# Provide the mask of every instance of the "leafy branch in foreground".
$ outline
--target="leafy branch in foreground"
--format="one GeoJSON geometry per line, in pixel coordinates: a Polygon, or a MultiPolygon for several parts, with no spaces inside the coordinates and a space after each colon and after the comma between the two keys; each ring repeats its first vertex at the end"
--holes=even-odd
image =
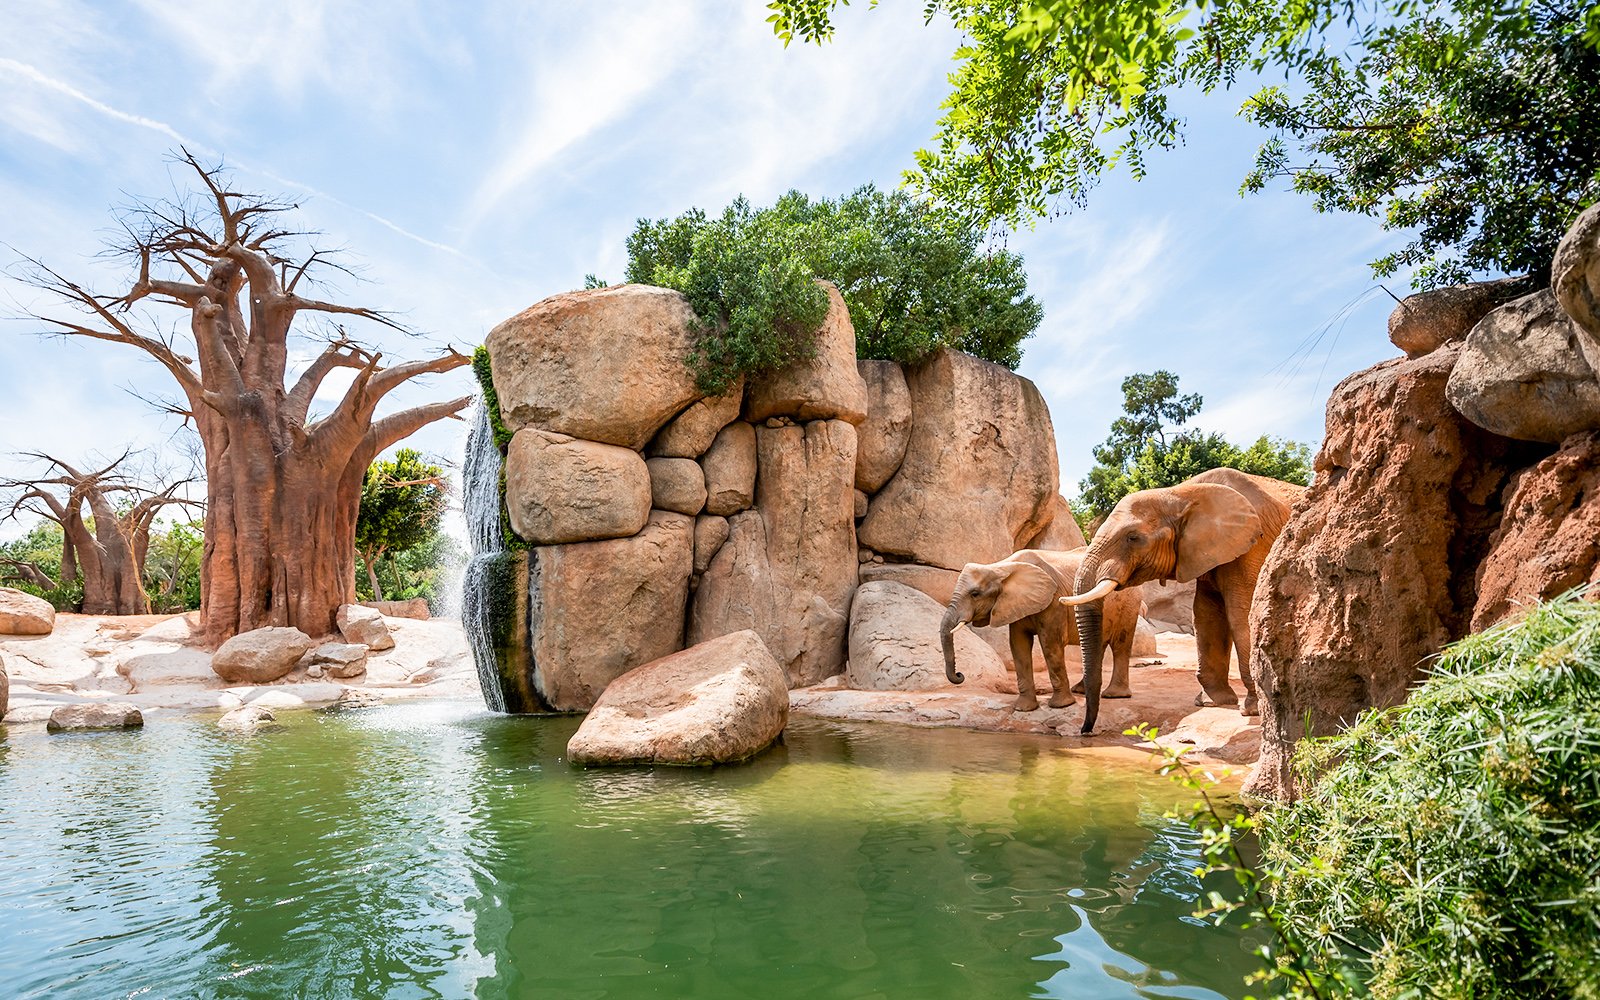
{"type": "Polygon", "coordinates": [[[1266,964],[1246,980],[1273,988],[1275,995],[1302,1000],[1326,1000],[1349,993],[1351,985],[1339,965],[1313,960],[1302,934],[1274,904],[1270,894],[1272,880],[1244,857],[1239,844],[1260,830],[1260,816],[1241,810],[1229,810],[1211,793],[1232,773],[1226,770],[1219,774],[1188,761],[1188,747],[1175,748],[1156,744],[1157,728],[1140,722],[1124,733],[1155,745],[1162,759],[1158,772],[1200,796],[1185,814],[1167,812],[1167,818],[1184,820],[1200,834],[1204,863],[1193,872],[1199,878],[1218,873],[1231,873],[1241,890],[1235,899],[1214,890],[1207,893],[1208,905],[1194,914],[1219,926],[1233,916],[1242,915],[1241,927],[1265,926],[1278,944],[1258,947],[1254,953],[1266,964]]]}

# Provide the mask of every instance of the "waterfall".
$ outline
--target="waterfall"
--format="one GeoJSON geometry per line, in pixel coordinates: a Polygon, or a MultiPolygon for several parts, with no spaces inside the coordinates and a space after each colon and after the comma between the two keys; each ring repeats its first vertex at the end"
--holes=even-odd
{"type": "Polygon", "coordinates": [[[506,549],[501,522],[499,483],[502,459],[494,438],[494,432],[487,403],[480,398],[474,410],[473,423],[468,436],[464,464],[464,510],[471,555],[463,576],[461,608],[461,621],[472,651],[486,705],[492,711],[505,712],[506,705],[494,642],[492,610],[496,603],[490,592],[506,549]]]}

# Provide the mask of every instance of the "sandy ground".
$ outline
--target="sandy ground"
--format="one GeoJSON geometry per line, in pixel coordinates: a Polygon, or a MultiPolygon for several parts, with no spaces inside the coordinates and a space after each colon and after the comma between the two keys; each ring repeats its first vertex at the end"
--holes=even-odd
{"type": "MultiPolygon", "coordinates": [[[[10,681],[10,704],[5,723],[43,722],[57,705],[109,699],[139,705],[147,715],[200,710],[227,710],[249,702],[271,708],[294,708],[330,703],[351,687],[385,697],[478,697],[478,681],[460,624],[452,619],[386,618],[397,646],[369,656],[366,676],[342,681],[309,679],[300,668],[271,686],[229,686],[210,670],[210,654],[190,638],[191,616],[94,616],[62,613],[50,636],[13,636],[0,639],[10,681]]],[[[1138,722],[1158,727],[1162,744],[1188,747],[1197,760],[1246,768],[1259,757],[1260,719],[1242,717],[1234,707],[1196,707],[1194,637],[1178,633],[1160,633],[1155,656],[1136,658],[1130,671],[1132,699],[1103,699],[1096,736],[1080,737],[1083,703],[1060,709],[1044,707],[1051,684],[1036,650],[1036,685],[1042,707],[1030,713],[1014,712],[1014,678],[977,678],[931,691],[889,692],[849,690],[842,675],[791,693],[791,711],[820,718],[1061,736],[1068,746],[1134,748],[1142,743],[1124,732],[1138,722]]],[[[1076,647],[1067,647],[1068,671],[1074,679],[1081,673],[1076,647]]],[[[1234,664],[1234,688],[1242,694],[1234,664]]]]}
{"type": "Polygon", "coordinates": [[[108,700],[138,705],[147,716],[170,712],[233,708],[249,702],[271,708],[292,708],[333,702],[348,687],[371,691],[385,698],[474,696],[479,692],[476,675],[460,624],[452,619],[385,618],[397,646],[369,656],[366,676],[345,680],[315,680],[299,668],[272,685],[230,686],[210,670],[210,655],[190,637],[191,616],[99,616],[59,613],[49,636],[5,636],[0,643],[11,685],[6,723],[42,722],[58,705],[108,700]]]}
{"type": "MultiPolygon", "coordinates": [[[[1260,755],[1260,717],[1242,717],[1236,707],[1198,707],[1193,703],[1200,690],[1195,674],[1197,663],[1194,637],[1179,633],[1158,633],[1156,656],[1134,658],[1129,671],[1132,699],[1102,699],[1095,735],[1080,738],[1084,707],[1081,693],[1075,705],[1059,709],[1045,707],[1051,685],[1039,652],[1035,649],[1035,684],[1041,708],[1027,713],[1014,712],[1014,677],[998,683],[980,679],[931,691],[903,692],[856,691],[843,687],[843,676],[791,692],[792,711],[829,719],[890,722],[909,725],[962,727],[986,731],[1055,734],[1074,747],[1141,746],[1140,741],[1123,733],[1139,722],[1156,726],[1161,744],[1186,747],[1197,761],[1248,768],[1260,755]]],[[[1068,674],[1074,681],[1082,674],[1078,648],[1069,646],[1066,651],[1068,674]]],[[[1243,694],[1235,660],[1230,674],[1236,694],[1243,694]]]]}

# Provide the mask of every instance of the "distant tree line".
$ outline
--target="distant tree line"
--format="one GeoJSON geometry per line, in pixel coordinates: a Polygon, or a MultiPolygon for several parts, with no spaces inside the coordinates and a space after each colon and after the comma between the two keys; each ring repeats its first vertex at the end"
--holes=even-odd
{"type": "Polygon", "coordinates": [[[1301,485],[1310,484],[1312,453],[1306,444],[1263,436],[1246,448],[1237,447],[1219,433],[1206,433],[1198,429],[1178,430],[1200,411],[1204,400],[1200,394],[1179,395],[1178,376],[1165,370],[1128,376],[1122,383],[1125,415],[1113,421],[1109,437],[1092,451],[1097,463],[1080,483],[1080,495],[1074,508],[1084,522],[1107,515],[1124,495],[1141,490],[1174,485],[1209,469],[1225,467],[1301,485]]]}

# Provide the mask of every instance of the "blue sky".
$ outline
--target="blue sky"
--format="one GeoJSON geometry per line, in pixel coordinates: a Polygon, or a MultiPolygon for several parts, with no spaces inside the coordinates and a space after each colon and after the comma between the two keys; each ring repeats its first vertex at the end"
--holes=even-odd
{"type": "MultiPolygon", "coordinates": [[[[772,35],[761,0],[656,0],[616,3],[233,2],[225,12],[203,0],[33,1],[0,6],[0,244],[6,265],[23,252],[110,291],[127,278],[96,256],[118,204],[168,193],[183,179],[166,158],[178,144],[233,165],[237,185],[300,201],[304,224],[350,250],[362,278],[334,286],[340,300],[398,311],[423,337],[410,340],[377,328],[355,331],[396,358],[477,344],[494,324],[548,295],[580,286],[587,272],[619,280],[634,220],[722,207],[739,194],[766,205],[788,189],[835,196],[868,181],[891,187],[932,133],[957,37],[944,26],[924,27],[917,2],[845,9],[833,45],[783,48],[772,35]]],[[[1397,244],[1370,219],[1316,214],[1307,199],[1280,190],[1240,199],[1236,190],[1263,136],[1234,115],[1241,93],[1179,98],[1189,124],[1185,146],[1153,157],[1143,183],[1119,173],[1094,192],[1088,208],[1012,236],[1046,316],[1019,369],[1045,393],[1056,426],[1064,492],[1071,496],[1119,407],[1121,378],[1165,367],[1207,400],[1196,424],[1243,442],[1263,433],[1319,443],[1326,395],[1341,377],[1397,353],[1385,335],[1390,298],[1371,294],[1307,354],[1296,349],[1374,286],[1365,262],[1397,244]]],[[[46,450],[73,458],[130,447],[173,452],[178,425],[136,397],[170,392],[167,376],[132,348],[36,337],[16,312],[46,303],[9,277],[0,287],[0,477],[23,471],[15,451],[46,450]]],[[[465,369],[412,387],[397,405],[462,394],[472,387],[465,369]]],[[[446,421],[408,442],[432,453],[458,455],[463,425],[446,421]]]]}

